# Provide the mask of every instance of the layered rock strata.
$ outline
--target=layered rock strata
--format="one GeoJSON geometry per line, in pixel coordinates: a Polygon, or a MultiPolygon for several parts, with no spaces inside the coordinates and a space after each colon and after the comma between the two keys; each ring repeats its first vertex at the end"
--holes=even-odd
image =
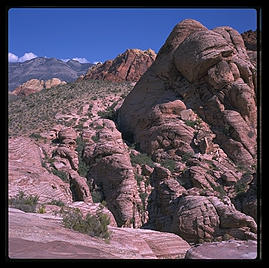
{"type": "Polygon", "coordinates": [[[89,178],[93,180],[93,188],[99,188],[104,200],[105,200],[109,209],[113,214],[117,222],[118,226],[130,226],[139,227],[141,224],[141,220],[138,213],[137,205],[141,202],[137,190],[137,183],[134,177],[134,173],[131,164],[127,146],[122,142],[121,133],[117,130],[113,121],[106,119],[98,119],[92,123],[92,126],[86,131],[84,131],[82,137],[86,144],[83,157],[89,168],[89,178]]]}
{"type": "Polygon", "coordinates": [[[140,145],[141,150],[152,155],[158,151],[163,151],[173,155],[175,150],[177,155],[188,152],[201,152],[193,142],[196,134],[192,127],[188,126],[192,121],[198,125],[197,118],[182,119],[182,110],[192,112],[208,125],[213,133],[213,143],[218,144],[221,148],[235,163],[248,166],[255,163],[256,155],[256,133],[257,119],[256,96],[256,70],[249,60],[242,38],[238,32],[227,26],[209,30],[198,22],[193,20],[184,20],[175,27],[159,52],[154,62],[126,98],[120,110],[119,117],[119,124],[122,131],[133,137],[134,141],[140,145]]]}
{"type": "Polygon", "coordinates": [[[109,80],[107,81],[118,82],[128,81],[131,82],[137,82],[140,78],[151,65],[155,59],[156,55],[154,51],[150,49],[144,51],[137,49],[127,49],[125,52],[119,55],[113,60],[109,60],[103,63],[100,63],[90,68],[84,77],[79,79],[109,80]]]}

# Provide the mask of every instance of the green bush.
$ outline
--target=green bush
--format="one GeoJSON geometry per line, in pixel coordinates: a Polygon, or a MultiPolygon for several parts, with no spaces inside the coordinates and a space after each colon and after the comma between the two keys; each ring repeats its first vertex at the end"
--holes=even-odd
{"type": "Polygon", "coordinates": [[[29,137],[34,139],[37,140],[42,139],[42,136],[38,133],[33,133],[29,135],[29,137]]]}
{"type": "Polygon", "coordinates": [[[33,196],[34,195],[25,196],[24,192],[22,191],[21,191],[13,198],[9,199],[9,204],[11,207],[19,209],[25,212],[36,212],[36,208],[39,197],[37,195],[33,196]]]}
{"type": "Polygon", "coordinates": [[[131,154],[130,159],[131,157],[131,163],[133,167],[135,165],[138,164],[140,165],[145,164],[151,167],[154,167],[154,163],[151,158],[147,154],[141,153],[142,154],[134,155],[131,154]]]}
{"type": "Polygon", "coordinates": [[[77,137],[76,142],[77,145],[76,150],[78,153],[78,157],[79,163],[78,168],[78,172],[80,176],[85,177],[87,176],[89,169],[88,165],[87,165],[83,159],[83,152],[86,144],[85,143],[82,138],[83,137],[77,137]]]}
{"type": "Polygon", "coordinates": [[[109,119],[113,121],[115,121],[117,114],[117,113],[114,109],[116,106],[118,102],[115,102],[104,111],[98,111],[98,113],[97,113],[100,117],[105,119],[109,119]]]}
{"type": "Polygon", "coordinates": [[[97,143],[100,139],[99,135],[97,135],[99,134],[95,135],[91,137],[94,142],[97,143]]]}
{"type": "Polygon", "coordinates": [[[45,207],[44,203],[43,205],[41,205],[37,212],[38,213],[42,214],[46,213],[45,207]]]}
{"type": "Polygon", "coordinates": [[[173,172],[176,166],[176,161],[172,159],[166,159],[162,161],[161,160],[161,165],[166,168],[170,170],[171,174],[173,172]]]}
{"type": "Polygon", "coordinates": [[[236,195],[240,195],[244,193],[248,190],[248,184],[239,180],[235,185],[235,189],[236,195]]]}
{"type": "Polygon", "coordinates": [[[51,205],[55,205],[61,207],[65,206],[65,203],[63,201],[59,200],[53,200],[47,204],[51,205]]]}
{"type": "Polygon", "coordinates": [[[102,191],[96,190],[95,189],[91,191],[91,193],[92,199],[94,203],[101,203],[103,200],[103,194],[100,192],[102,191]]]}
{"type": "Polygon", "coordinates": [[[91,236],[96,236],[107,240],[107,242],[110,238],[110,233],[108,229],[108,226],[110,222],[110,219],[108,215],[104,214],[99,210],[98,210],[96,215],[92,215],[88,213],[84,218],[80,210],[78,209],[70,209],[69,211],[64,213],[63,219],[63,223],[65,227],[79,232],[87,234],[91,236]]]}
{"type": "Polygon", "coordinates": [[[181,159],[183,162],[187,162],[193,155],[192,153],[188,152],[183,152],[181,155],[181,159]]]}
{"type": "Polygon", "coordinates": [[[63,171],[55,169],[54,167],[52,170],[52,173],[57,176],[65,182],[69,182],[69,178],[67,173],[63,171]]]}

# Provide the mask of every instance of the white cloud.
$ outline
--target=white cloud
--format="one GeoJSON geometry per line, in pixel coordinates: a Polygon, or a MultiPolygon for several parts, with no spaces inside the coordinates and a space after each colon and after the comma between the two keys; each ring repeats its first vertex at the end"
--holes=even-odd
{"type": "MultiPolygon", "coordinates": [[[[31,52],[25,53],[22,57],[18,57],[18,56],[14,54],[9,52],[8,55],[8,61],[11,62],[22,62],[38,57],[38,56],[31,52]]],[[[89,61],[85,58],[84,58],[75,57],[71,59],[74,60],[75,60],[81,63],[89,63],[89,61]]],[[[68,59],[60,59],[65,62],[66,62],[70,60],[70,58],[66,58],[68,59]]]]}
{"type": "MultiPolygon", "coordinates": [[[[76,60],[77,61],[81,63],[89,63],[89,61],[85,58],[74,57],[73,59],[72,57],[72,60],[76,60]]],[[[70,58],[66,58],[68,59],[60,59],[65,62],[66,62],[70,60],[71,60],[70,58]]]]}
{"type": "Polygon", "coordinates": [[[8,55],[8,62],[17,62],[18,60],[18,56],[14,54],[9,52],[8,55]]]}
{"type": "Polygon", "coordinates": [[[92,63],[95,64],[101,63],[101,64],[103,63],[99,61],[96,61],[92,63]]]}
{"type": "Polygon", "coordinates": [[[38,56],[31,52],[27,53],[25,53],[24,56],[20,57],[18,61],[21,62],[22,62],[33,59],[34,58],[38,57],[38,56]]]}
{"type": "Polygon", "coordinates": [[[72,59],[80,62],[81,63],[89,63],[89,62],[86,58],[82,58],[74,57],[76,58],[72,58],[72,59]]]}
{"type": "Polygon", "coordinates": [[[67,59],[61,59],[61,61],[66,62],[70,60],[69,58],[67,59]]]}
{"type": "Polygon", "coordinates": [[[38,56],[33,53],[32,52],[26,53],[21,57],[18,57],[18,56],[14,54],[9,52],[8,55],[8,61],[11,62],[23,62],[37,57],[38,56]]]}

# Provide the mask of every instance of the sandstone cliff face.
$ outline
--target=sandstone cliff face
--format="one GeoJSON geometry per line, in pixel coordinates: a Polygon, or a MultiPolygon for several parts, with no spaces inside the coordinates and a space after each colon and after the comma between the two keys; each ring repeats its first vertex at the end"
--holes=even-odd
{"type": "Polygon", "coordinates": [[[133,136],[134,141],[140,145],[141,150],[152,155],[159,151],[164,151],[171,155],[177,150],[176,154],[202,152],[194,144],[194,140],[197,135],[197,131],[190,127],[190,121],[199,126],[199,120],[209,125],[210,143],[218,145],[227,155],[231,159],[236,163],[248,166],[255,163],[256,153],[256,128],[257,122],[256,95],[256,70],[249,60],[242,38],[239,33],[229,27],[218,27],[210,31],[194,20],[185,20],[176,26],[159,52],[155,61],[136,85],[132,92],[127,96],[120,110],[119,117],[119,124],[122,131],[133,136]],[[194,115],[186,119],[182,118],[182,112],[187,110],[194,115]],[[175,106],[169,110],[166,106],[175,106]],[[166,134],[168,129],[170,137],[166,134]]]}
{"type": "Polygon", "coordinates": [[[149,68],[156,57],[156,55],[154,51],[150,49],[144,51],[137,49],[127,49],[125,52],[119,55],[113,60],[109,60],[100,65],[100,63],[95,66],[91,67],[86,74],[83,79],[106,80],[116,82],[128,81],[133,82],[137,82],[147,69],[149,68]]]}
{"type": "MultiPolygon", "coordinates": [[[[249,185],[255,176],[256,154],[257,113],[256,102],[256,70],[249,58],[242,38],[238,32],[227,26],[209,30],[195,20],[184,20],[175,27],[159,52],[154,62],[126,98],[119,111],[118,122],[120,128],[127,140],[134,143],[143,152],[148,154],[155,161],[161,163],[169,160],[176,166],[172,174],[156,167],[151,175],[151,184],[153,188],[148,198],[149,220],[146,225],[157,230],[170,231],[177,233],[189,241],[213,239],[219,236],[230,235],[239,239],[255,239],[256,228],[254,219],[238,211],[232,206],[223,204],[221,209],[217,208],[225,195],[230,205],[233,197],[237,195],[240,185],[249,185]],[[191,219],[192,209],[187,206],[193,202],[194,223],[191,219]],[[231,226],[226,226],[222,217],[229,219],[231,226]],[[189,201],[183,202],[185,194],[189,201]],[[236,215],[234,220],[227,215],[236,215]],[[185,208],[187,217],[184,221],[184,213],[185,208]],[[180,230],[186,228],[186,235],[180,230]],[[207,204],[204,209],[203,201],[207,204]],[[201,227],[200,222],[206,226],[201,227]],[[209,222],[204,216],[209,217],[209,222]]],[[[255,213],[250,208],[243,210],[255,218],[255,213]]]]}
{"type": "Polygon", "coordinates": [[[67,83],[57,78],[53,78],[46,81],[42,80],[34,79],[29,80],[16,88],[15,90],[10,93],[17,96],[27,96],[34,93],[38,92],[44,89],[49,89],[53,87],[59,85],[63,85],[67,83]]]}
{"type": "Polygon", "coordinates": [[[137,227],[141,226],[141,221],[138,213],[137,206],[140,201],[137,190],[137,183],[134,176],[127,147],[123,142],[121,137],[121,133],[117,130],[113,121],[105,119],[101,119],[94,121],[91,128],[83,133],[83,138],[86,142],[86,146],[84,152],[84,159],[90,168],[88,177],[93,178],[93,187],[99,187],[109,208],[113,214],[117,222],[118,226],[133,226],[137,227]]]}
{"type": "Polygon", "coordinates": [[[59,199],[66,203],[72,202],[72,195],[68,183],[64,182],[58,177],[48,172],[48,170],[42,164],[42,149],[28,138],[20,137],[18,138],[11,138],[8,143],[9,149],[8,169],[9,171],[9,183],[8,187],[9,193],[9,197],[14,197],[19,191],[23,191],[25,194],[38,195],[40,202],[48,202],[59,199]]]}

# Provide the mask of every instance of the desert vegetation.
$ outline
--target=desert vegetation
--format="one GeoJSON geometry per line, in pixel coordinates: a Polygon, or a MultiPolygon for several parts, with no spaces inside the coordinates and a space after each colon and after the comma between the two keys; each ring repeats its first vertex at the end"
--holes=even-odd
{"type": "MultiPolygon", "coordinates": [[[[32,135],[36,139],[40,138],[39,133],[49,129],[56,124],[62,124],[66,126],[77,127],[79,129],[83,129],[83,123],[92,116],[91,109],[93,100],[101,100],[112,94],[116,96],[119,99],[128,94],[133,87],[130,83],[126,82],[119,83],[115,83],[107,81],[91,80],[84,80],[82,81],[69,83],[65,85],[56,86],[51,90],[44,90],[27,96],[10,99],[8,107],[8,130],[9,136],[32,135]],[[89,105],[88,111],[84,118],[81,118],[81,107],[87,104],[89,105]],[[56,114],[63,114],[64,116],[58,118],[56,114]]],[[[113,109],[117,103],[108,104],[107,110],[105,109],[99,112],[102,117],[113,117],[113,109]]]]}

